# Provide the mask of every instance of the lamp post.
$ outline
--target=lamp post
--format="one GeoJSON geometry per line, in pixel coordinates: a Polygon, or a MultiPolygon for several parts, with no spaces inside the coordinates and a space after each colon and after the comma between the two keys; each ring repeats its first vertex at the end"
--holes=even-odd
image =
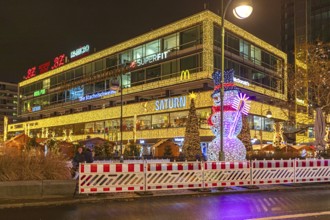
{"type": "MultiPolygon", "coordinates": [[[[224,55],[225,57],[224,51],[225,29],[224,25],[225,17],[228,7],[231,4],[232,0],[228,0],[228,1],[225,7],[224,6],[224,0],[221,0],[221,53],[221,90],[220,94],[221,112],[220,120],[221,125],[220,134],[220,149],[219,158],[220,162],[225,160],[223,149],[223,113],[224,85],[224,55]]],[[[235,2],[235,6],[233,12],[236,17],[240,19],[248,18],[247,17],[251,14],[253,9],[252,6],[252,0],[241,0],[235,2]]]]}

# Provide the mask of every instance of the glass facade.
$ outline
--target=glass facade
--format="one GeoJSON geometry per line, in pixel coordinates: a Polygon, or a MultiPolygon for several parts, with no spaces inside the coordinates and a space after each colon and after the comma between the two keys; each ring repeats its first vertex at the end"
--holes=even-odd
{"type": "Polygon", "coordinates": [[[51,92],[55,89],[63,85],[75,81],[106,71],[119,68],[124,65],[131,65],[133,61],[136,67],[130,72],[125,73],[122,77],[123,87],[127,88],[147,83],[156,82],[160,80],[180,76],[181,70],[189,70],[191,74],[202,70],[202,54],[200,50],[192,50],[190,53],[185,51],[202,44],[201,26],[198,25],[182,31],[152,41],[96,61],[84,65],[78,68],[62,73],[56,75],[49,78],[20,88],[20,94],[22,94],[21,111],[24,113],[32,112],[38,109],[50,108],[54,105],[61,103],[78,101],[82,97],[105,91],[110,91],[113,87],[112,82],[119,82],[121,77],[112,77],[89,83],[84,83],[64,91],[51,92]],[[37,97],[33,96],[34,92],[42,89],[46,89],[45,94],[37,97]]]}
{"type": "MultiPolygon", "coordinates": [[[[225,50],[231,53],[225,57],[225,69],[230,68],[234,68],[236,76],[251,83],[283,94],[284,90],[283,67],[283,60],[280,58],[260,48],[252,43],[242,39],[227,31],[225,37],[225,50]]],[[[215,26],[214,33],[214,44],[215,48],[214,59],[214,69],[221,70],[221,31],[219,26],[215,26]]]]}
{"type": "MultiPolygon", "coordinates": [[[[177,111],[179,112],[174,112],[158,114],[146,115],[137,116],[136,125],[136,130],[139,131],[144,130],[159,129],[174,128],[185,127],[187,122],[188,115],[189,111],[177,111]]],[[[51,135],[54,131],[55,137],[59,137],[64,135],[63,131],[68,131],[72,130],[73,135],[80,135],[103,134],[107,134],[116,133],[120,132],[120,118],[115,119],[100,121],[76,124],[63,126],[53,127],[49,127],[48,134],[51,135]]],[[[204,108],[198,109],[196,111],[200,124],[204,122],[211,113],[211,108],[204,108]]],[[[134,117],[127,117],[123,119],[123,124],[122,128],[124,132],[127,131],[134,131],[134,117]]],[[[31,129],[31,134],[37,135],[38,133],[41,134],[41,129],[31,129]]]]}

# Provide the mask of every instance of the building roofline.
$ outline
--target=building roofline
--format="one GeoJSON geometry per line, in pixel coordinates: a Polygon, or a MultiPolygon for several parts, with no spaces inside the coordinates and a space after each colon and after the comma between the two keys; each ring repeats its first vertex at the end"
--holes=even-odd
{"type": "MultiPolygon", "coordinates": [[[[21,87],[52,76],[59,73],[78,67],[82,65],[114,54],[155,39],[160,37],[202,22],[207,21],[211,21],[219,25],[221,24],[221,20],[219,16],[208,10],[206,10],[193,15],[174,22],[143,34],[102,50],[72,62],[66,64],[58,68],[57,68],[23,81],[19,83],[19,87],[21,87]]],[[[225,28],[239,36],[250,41],[259,46],[277,55],[285,60],[287,59],[287,55],[282,51],[260,39],[248,32],[227,21],[225,23],[225,28]]]]}

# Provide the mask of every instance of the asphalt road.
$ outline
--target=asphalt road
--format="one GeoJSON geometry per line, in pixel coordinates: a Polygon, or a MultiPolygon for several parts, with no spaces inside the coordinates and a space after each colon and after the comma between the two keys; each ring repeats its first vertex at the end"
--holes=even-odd
{"type": "Polygon", "coordinates": [[[246,219],[330,219],[330,190],[297,190],[293,191],[270,191],[236,194],[225,194],[204,196],[186,196],[142,198],[134,200],[122,201],[106,201],[88,204],[79,204],[63,206],[5,209],[0,211],[0,219],[6,220],[17,219],[50,220],[54,219],[59,220],[66,219],[71,220],[80,219],[84,220],[105,219],[123,219],[127,220],[152,219],[162,220],[189,219],[246,219]]]}

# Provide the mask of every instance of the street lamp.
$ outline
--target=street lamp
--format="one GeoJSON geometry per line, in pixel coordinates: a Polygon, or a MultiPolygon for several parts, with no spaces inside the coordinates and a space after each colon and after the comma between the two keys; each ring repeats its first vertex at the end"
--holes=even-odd
{"type": "MultiPolygon", "coordinates": [[[[220,162],[225,160],[223,149],[223,111],[224,87],[223,82],[224,84],[224,55],[225,57],[224,49],[225,29],[224,24],[226,12],[228,8],[229,5],[231,4],[232,0],[228,0],[228,1],[225,7],[224,6],[224,0],[221,0],[221,12],[222,10],[221,17],[221,90],[220,94],[221,102],[221,115],[220,120],[221,118],[220,124],[221,122],[220,137],[220,151],[219,158],[220,162]]],[[[234,15],[240,19],[243,19],[247,17],[251,14],[253,9],[252,6],[252,1],[250,0],[238,0],[240,1],[235,1],[235,6],[233,11],[234,15]]]]}

